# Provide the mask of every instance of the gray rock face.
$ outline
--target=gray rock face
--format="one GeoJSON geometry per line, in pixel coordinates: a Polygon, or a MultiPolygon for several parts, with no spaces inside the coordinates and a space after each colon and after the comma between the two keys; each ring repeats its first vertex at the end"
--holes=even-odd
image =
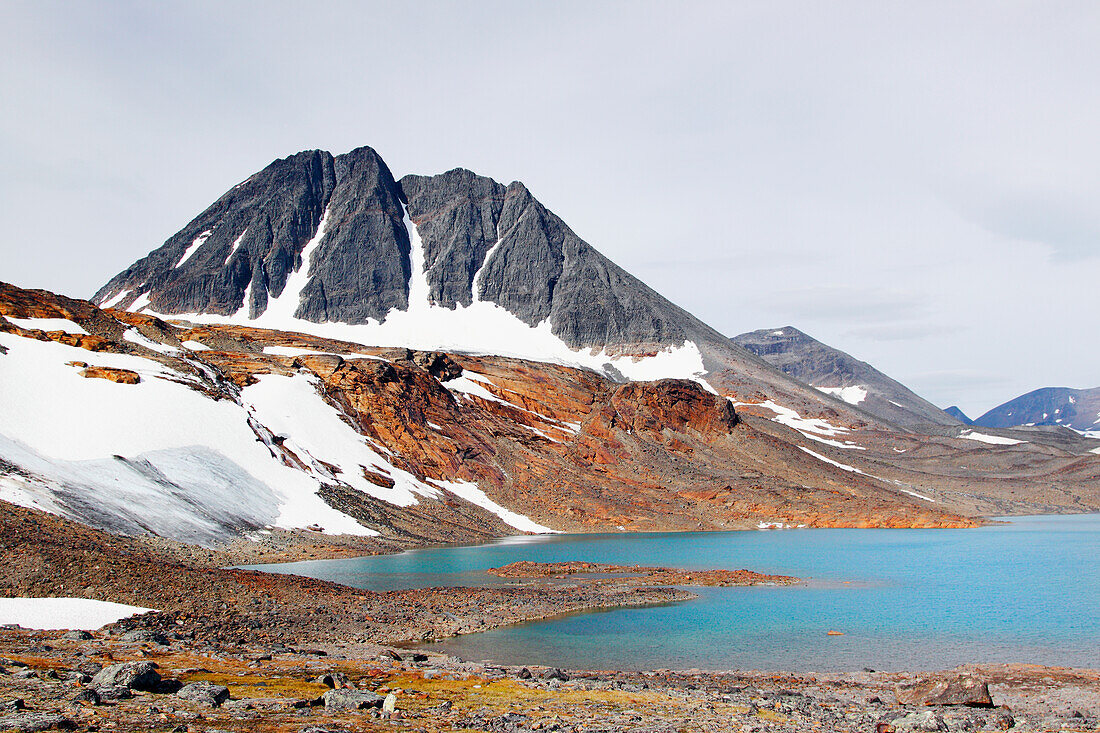
{"type": "Polygon", "coordinates": [[[763,329],[739,335],[731,339],[737,344],[759,356],[792,377],[816,387],[845,387],[860,386],[867,390],[867,397],[857,405],[860,409],[895,424],[910,427],[918,425],[957,425],[960,421],[914,393],[906,387],[868,364],[813,338],[793,327],[789,326],[779,329],[763,329]]]}
{"type": "Polygon", "coordinates": [[[124,291],[130,292],[116,307],[128,307],[144,292],[153,310],[167,314],[200,313],[231,315],[246,305],[251,318],[265,312],[270,299],[281,295],[290,274],[311,264],[301,262],[302,251],[317,232],[321,219],[327,213],[325,232],[314,253],[309,281],[302,293],[296,315],[312,321],[337,320],[352,323],[383,317],[392,308],[406,308],[409,261],[408,238],[402,223],[401,193],[385,164],[371,148],[361,148],[337,157],[323,151],[305,152],[277,161],[232,189],[159,248],[112,279],[93,298],[99,304],[124,291]]]}
{"type": "Polygon", "coordinates": [[[521,182],[505,186],[460,168],[438,176],[405,176],[400,183],[407,197],[409,213],[422,240],[431,302],[443,306],[468,305],[475,297],[498,304],[532,327],[549,318],[553,333],[574,348],[632,345],[655,347],[683,344],[693,318],[617,266],[575,235],[562,220],[539,203],[521,182]]]}
{"type": "Polygon", "coordinates": [[[1100,414],[1100,388],[1086,389],[1077,389],[1058,387],[1049,387],[1035,390],[1007,402],[987,412],[973,421],[974,425],[993,428],[1005,428],[1023,425],[1058,426],[1074,428],[1078,430],[1095,430],[1100,428],[1096,422],[1100,414]]]}
{"type": "Polygon", "coordinates": [[[161,675],[156,671],[157,665],[151,662],[129,662],[107,666],[96,674],[90,682],[90,686],[96,689],[118,687],[135,690],[151,691],[155,690],[161,681],[161,675]]]}

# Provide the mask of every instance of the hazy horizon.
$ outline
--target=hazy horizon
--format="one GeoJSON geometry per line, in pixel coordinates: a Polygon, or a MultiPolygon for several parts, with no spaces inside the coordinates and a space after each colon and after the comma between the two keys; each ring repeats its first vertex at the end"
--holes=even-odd
{"type": "Polygon", "coordinates": [[[874,366],[943,408],[955,404],[972,417],[1038,387],[1100,385],[1100,346],[1088,341],[1100,265],[1100,101],[1096,100],[1100,6],[1086,3],[871,4],[659,3],[454,4],[124,3],[7,2],[0,9],[5,107],[0,114],[1,204],[5,222],[0,279],[83,298],[169,237],[229,188],[275,159],[315,147],[339,153],[364,144],[376,148],[397,176],[465,167],[506,183],[518,179],[585,240],[663,294],[727,335],[791,325],[874,366]]]}

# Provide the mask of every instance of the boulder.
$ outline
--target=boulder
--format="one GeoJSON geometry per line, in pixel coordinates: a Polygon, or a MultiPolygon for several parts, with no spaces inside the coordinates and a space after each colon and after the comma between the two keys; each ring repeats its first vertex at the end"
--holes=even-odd
{"type": "Polygon", "coordinates": [[[993,707],[993,702],[986,682],[974,675],[962,674],[952,677],[940,677],[919,680],[915,682],[896,686],[895,693],[898,703],[904,705],[947,706],[957,705],[988,708],[993,707]]]}
{"type": "Polygon", "coordinates": [[[333,710],[354,710],[381,707],[384,701],[383,697],[372,692],[349,689],[333,689],[323,693],[322,700],[325,708],[333,710]]]}
{"type": "Polygon", "coordinates": [[[211,707],[217,707],[231,698],[227,687],[207,682],[194,682],[184,685],[175,695],[179,698],[211,707]]]}
{"type": "Polygon", "coordinates": [[[123,686],[104,686],[102,687],[92,688],[97,695],[101,701],[114,701],[131,699],[133,696],[130,690],[123,686]]]}
{"type": "Polygon", "coordinates": [[[89,632],[82,630],[72,630],[67,632],[61,637],[64,639],[74,641],[85,641],[93,639],[93,637],[89,632]]]}
{"type": "Polygon", "coordinates": [[[157,671],[157,666],[154,662],[130,662],[112,665],[103,669],[92,678],[90,685],[98,690],[109,687],[121,687],[132,690],[155,691],[161,681],[161,677],[157,671]]]}
{"type": "Polygon", "coordinates": [[[392,693],[387,694],[382,703],[382,712],[388,714],[395,712],[397,699],[395,694],[391,692],[392,693]]]}
{"type": "Polygon", "coordinates": [[[343,672],[329,672],[319,676],[316,680],[317,683],[322,684],[330,688],[342,688],[347,686],[349,682],[348,677],[343,672]]]}

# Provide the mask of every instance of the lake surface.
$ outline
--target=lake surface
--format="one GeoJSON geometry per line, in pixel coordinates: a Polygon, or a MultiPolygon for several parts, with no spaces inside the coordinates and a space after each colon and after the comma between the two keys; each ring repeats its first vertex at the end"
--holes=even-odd
{"type": "Polygon", "coordinates": [[[550,536],[514,538],[487,545],[427,549],[386,556],[254,566],[261,570],[295,573],[374,590],[450,585],[501,585],[509,581],[485,575],[484,570],[518,560],[549,561],[574,560],[696,568],[740,568],[799,576],[807,581],[795,587],[694,588],[700,599],[671,605],[580,614],[449,639],[430,646],[468,659],[594,669],[701,668],[805,671],[933,669],[969,662],[1020,662],[1100,668],[1100,515],[1014,518],[1007,524],[967,530],[815,530],[550,536]]]}

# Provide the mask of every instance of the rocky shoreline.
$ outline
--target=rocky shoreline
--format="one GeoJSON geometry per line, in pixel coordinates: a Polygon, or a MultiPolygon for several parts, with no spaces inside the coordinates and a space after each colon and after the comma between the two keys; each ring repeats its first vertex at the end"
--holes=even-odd
{"type": "Polygon", "coordinates": [[[108,534],[31,510],[0,504],[0,549],[10,561],[0,565],[0,596],[79,596],[159,608],[91,634],[0,628],[0,730],[249,731],[288,733],[389,730],[433,731],[727,731],[1095,730],[1100,712],[1100,672],[1023,666],[982,666],[934,674],[864,673],[796,675],[755,672],[558,670],[480,664],[400,646],[574,612],[682,601],[694,596],[688,589],[659,584],[791,583],[794,578],[735,571],[693,573],[664,568],[606,566],[581,563],[512,565],[496,571],[517,581],[490,588],[433,588],[379,593],[296,576],[213,568],[137,539],[108,534]]]}

